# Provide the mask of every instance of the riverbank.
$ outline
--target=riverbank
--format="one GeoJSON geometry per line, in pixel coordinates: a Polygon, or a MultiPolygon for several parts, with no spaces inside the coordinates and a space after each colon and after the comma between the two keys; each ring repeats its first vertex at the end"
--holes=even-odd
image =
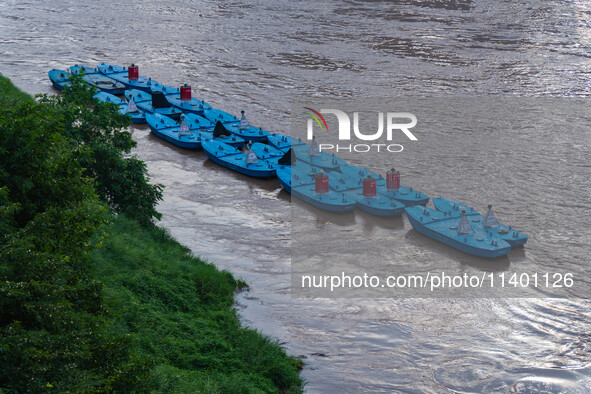
{"type": "Polygon", "coordinates": [[[304,384],[298,374],[302,362],[290,356],[273,340],[256,331],[242,326],[233,307],[235,291],[245,288],[246,284],[193,255],[162,228],[108,212],[107,205],[92,189],[97,187],[96,181],[83,176],[84,168],[79,165],[94,152],[78,152],[75,141],[58,133],[64,116],[76,112],[52,112],[57,104],[39,105],[0,75],[0,100],[4,105],[0,126],[6,147],[2,154],[0,209],[0,228],[6,236],[0,242],[2,253],[0,297],[0,390],[35,391],[49,388],[72,391],[119,390],[194,392],[301,392],[304,384]],[[39,141],[53,141],[49,150],[39,146],[39,141]]]}
{"type": "Polygon", "coordinates": [[[105,301],[123,331],[133,336],[131,343],[132,353],[137,357],[157,360],[153,368],[151,387],[159,391],[182,392],[248,392],[260,390],[267,392],[287,389],[295,393],[302,387],[297,372],[301,365],[300,361],[285,354],[281,347],[257,331],[242,327],[232,307],[235,289],[242,289],[246,284],[236,280],[226,271],[221,271],[193,256],[161,228],[144,229],[133,221],[118,217],[107,231],[109,235],[91,257],[96,268],[96,275],[104,285],[105,301]]]}

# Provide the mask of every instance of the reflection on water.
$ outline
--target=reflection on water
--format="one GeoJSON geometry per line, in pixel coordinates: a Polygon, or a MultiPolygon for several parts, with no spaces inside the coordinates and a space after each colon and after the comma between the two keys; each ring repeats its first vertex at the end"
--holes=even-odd
{"type": "MultiPolygon", "coordinates": [[[[53,92],[45,72],[73,64],[96,64],[103,61],[122,64],[139,63],[141,73],[175,86],[189,81],[195,95],[231,113],[246,109],[249,121],[270,130],[289,131],[290,100],[303,96],[330,97],[363,97],[446,94],[591,96],[591,5],[584,0],[514,1],[329,1],[325,2],[245,0],[215,3],[198,0],[125,2],[113,7],[103,1],[6,1],[0,2],[0,71],[28,92],[53,92]]],[[[291,353],[304,355],[307,366],[303,372],[309,392],[369,391],[591,391],[589,302],[585,301],[530,300],[303,300],[290,298],[290,199],[274,180],[255,181],[211,164],[202,152],[186,152],[154,138],[145,127],[133,128],[138,145],[137,154],[146,161],[154,181],[165,184],[162,224],[191,249],[248,281],[252,289],[239,297],[239,310],[245,322],[279,339],[291,353]]],[[[513,253],[494,269],[534,266],[539,262],[558,269],[574,262],[589,263],[588,250],[576,246],[590,243],[589,228],[573,232],[562,220],[572,215],[589,215],[589,138],[563,143],[551,132],[545,137],[555,144],[540,144],[528,171],[537,182],[552,171],[557,186],[573,191],[575,199],[555,202],[543,182],[528,191],[530,200],[553,208],[547,229],[533,211],[515,213],[531,238],[527,248],[513,253]],[[559,255],[542,241],[547,238],[573,244],[572,254],[559,255]]],[[[397,252],[404,259],[439,258],[455,260],[458,268],[482,269],[477,262],[411,231],[405,219],[382,221],[357,213],[333,218],[311,208],[308,213],[316,225],[344,236],[357,231],[367,237],[389,232],[399,245],[397,252]]],[[[434,169],[444,169],[459,153],[436,139],[422,145],[431,158],[427,166],[410,147],[401,165],[406,175],[429,193],[442,194],[482,205],[493,199],[503,214],[509,214],[514,196],[490,196],[476,184],[460,195],[450,171],[434,190],[434,169]]],[[[494,169],[483,165],[473,171],[491,171],[487,180],[496,183],[493,190],[516,189],[518,176],[494,177],[494,169]]],[[[535,141],[534,134],[514,135],[517,146],[535,141]]],[[[489,152],[490,161],[509,152],[489,152]]]]}

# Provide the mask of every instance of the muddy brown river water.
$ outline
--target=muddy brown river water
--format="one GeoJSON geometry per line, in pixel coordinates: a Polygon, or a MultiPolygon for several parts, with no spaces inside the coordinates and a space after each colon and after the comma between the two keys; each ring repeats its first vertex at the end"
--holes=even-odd
{"type": "MultiPolygon", "coordinates": [[[[477,96],[492,100],[504,96],[588,98],[591,94],[591,3],[580,0],[521,1],[459,0],[355,1],[153,1],[108,3],[91,1],[0,1],[0,72],[29,93],[53,93],[46,71],[75,64],[140,64],[140,73],[170,85],[192,84],[193,94],[232,114],[246,108],[251,123],[290,134],[292,102],[303,97],[346,99],[405,96],[477,96]]],[[[483,271],[482,262],[442,246],[414,232],[406,218],[379,220],[359,212],[335,218],[291,200],[277,180],[254,180],[212,164],[203,152],[178,149],[153,136],[146,126],[131,128],[138,143],[136,154],[147,163],[152,180],[165,185],[161,224],[195,253],[248,282],[251,290],[239,295],[237,308],[244,322],[279,340],[291,354],[304,356],[307,392],[591,392],[591,306],[586,293],[562,300],[546,299],[542,291],[527,299],[295,298],[291,296],[291,211],[294,203],[315,227],[354,241],[369,236],[391,240],[397,258],[424,264],[437,260],[454,272],[483,271]]],[[[528,132],[514,133],[500,126],[495,132],[479,134],[460,129],[433,131],[395,160],[416,188],[433,196],[445,195],[483,207],[494,199],[498,217],[518,226],[531,237],[526,247],[512,252],[491,271],[556,270],[573,272],[577,280],[589,284],[591,200],[589,174],[591,167],[589,127],[556,130],[534,127],[528,132]],[[471,161],[470,165],[452,165],[487,151],[486,161],[471,161]]],[[[579,112],[583,125],[589,125],[589,112],[579,112]]],[[[384,169],[389,163],[376,162],[374,170],[384,169]]]]}

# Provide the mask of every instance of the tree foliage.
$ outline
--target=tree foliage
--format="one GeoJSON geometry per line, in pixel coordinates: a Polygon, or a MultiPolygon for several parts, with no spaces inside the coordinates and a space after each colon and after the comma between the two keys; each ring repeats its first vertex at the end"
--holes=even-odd
{"type": "MultiPolygon", "coordinates": [[[[131,137],[115,128],[124,124],[125,119],[118,117],[102,136],[100,132],[113,108],[99,105],[88,99],[91,91],[83,89],[71,99],[43,97],[39,103],[9,94],[0,94],[0,272],[0,387],[20,391],[38,391],[49,388],[89,391],[120,390],[140,384],[145,363],[132,360],[127,349],[129,337],[118,332],[104,306],[101,283],[94,279],[88,255],[101,240],[95,235],[110,219],[109,209],[94,189],[99,186],[92,177],[93,171],[87,164],[102,164],[91,147],[102,145],[113,163],[125,166],[121,152],[131,149],[131,137]],[[85,141],[76,140],[76,132],[95,133],[85,141]],[[105,147],[111,141],[118,141],[118,145],[110,150],[105,147]],[[94,120],[97,124],[91,132],[86,124],[94,120]]],[[[134,181],[126,192],[133,192],[134,186],[149,187],[141,167],[130,175],[134,181]]],[[[102,185],[106,190],[122,186],[102,185]]],[[[156,215],[148,211],[149,218],[156,215]]]]}
{"type": "Polygon", "coordinates": [[[122,214],[137,220],[144,225],[149,225],[153,218],[160,219],[160,215],[154,207],[162,197],[162,185],[150,185],[145,164],[135,156],[128,155],[136,144],[127,128],[131,121],[127,115],[119,113],[119,108],[115,104],[98,102],[93,97],[95,91],[75,75],[69,84],[69,95],[55,96],[40,96],[40,104],[50,107],[61,114],[64,127],[62,133],[76,148],[85,147],[85,153],[79,157],[80,164],[85,170],[84,175],[94,179],[96,192],[102,200],[106,202],[115,213],[122,214]]]}

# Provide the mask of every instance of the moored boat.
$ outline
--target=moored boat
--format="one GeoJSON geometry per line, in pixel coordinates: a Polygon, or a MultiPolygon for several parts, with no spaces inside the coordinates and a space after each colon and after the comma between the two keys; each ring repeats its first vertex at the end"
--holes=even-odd
{"type": "Polygon", "coordinates": [[[210,121],[200,115],[188,113],[183,115],[186,122],[191,130],[198,130],[202,140],[214,140],[225,143],[236,148],[240,148],[244,146],[245,142],[242,138],[236,136],[231,133],[219,122],[215,125],[210,121]]]}
{"type": "Polygon", "coordinates": [[[126,89],[138,89],[146,92],[150,92],[150,87],[153,82],[150,78],[139,76],[139,67],[133,64],[127,68],[125,67],[109,64],[102,63],[96,67],[100,73],[121,83],[125,86],[126,89]]]}
{"type": "Polygon", "coordinates": [[[399,215],[403,212],[405,205],[394,199],[384,195],[377,193],[377,179],[368,174],[366,178],[362,179],[360,184],[345,175],[338,172],[330,172],[330,188],[338,192],[343,192],[356,201],[359,209],[371,214],[381,216],[390,216],[399,215]]]}
{"type": "Polygon", "coordinates": [[[238,119],[237,117],[219,109],[212,108],[204,111],[204,116],[208,119],[214,122],[219,121],[232,133],[248,141],[257,142],[266,142],[267,138],[270,134],[269,132],[262,129],[253,127],[247,122],[243,110],[242,113],[242,119],[238,119]]]}
{"type": "Polygon", "coordinates": [[[236,148],[221,142],[213,140],[202,141],[202,146],[210,160],[217,164],[248,176],[264,178],[272,177],[276,175],[276,165],[263,160],[258,159],[254,153],[250,150],[246,155],[236,148]]]}
{"type": "Polygon", "coordinates": [[[185,113],[192,113],[204,116],[204,111],[213,108],[209,104],[201,100],[196,99],[192,97],[191,87],[186,84],[182,86],[178,89],[164,85],[159,84],[151,88],[153,92],[160,91],[164,93],[168,102],[185,113]]]}
{"type": "Polygon", "coordinates": [[[222,123],[226,128],[232,124],[238,124],[241,120],[235,116],[228,113],[224,111],[214,108],[204,109],[204,117],[205,117],[214,123],[218,121],[222,123]]]}
{"type": "Polygon", "coordinates": [[[328,175],[321,170],[299,161],[291,165],[277,165],[277,175],[283,188],[289,193],[301,200],[323,210],[334,212],[345,212],[354,210],[357,202],[344,193],[340,193],[330,189],[328,186],[328,175]]]}
{"type": "Polygon", "coordinates": [[[71,66],[69,67],[71,73],[76,75],[80,75],[82,74],[86,75],[97,74],[101,74],[98,69],[99,68],[86,66],[85,65],[81,65],[75,64],[77,65],[71,66]]]}
{"type": "Polygon", "coordinates": [[[48,72],[48,76],[53,85],[57,90],[62,91],[68,87],[70,83],[70,79],[71,75],[70,73],[64,70],[58,69],[53,69],[48,72]]]}
{"type": "Polygon", "coordinates": [[[81,76],[83,80],[90,85],[97,87],[100,90],[106,93],[117,95],[123,94],[126,88],[124,84],[114,79],[104,75],[99,72],[98,69],[80,65],[70,66],[70,73],[81,76]]]}
{"type": "Polygon", "coordinates": [[[465,210],[459,215],[461,217],[453,216],[446,212],[442,212],[429,208],[417,206],[405,208],[406,213],[409,220],[414,229],[427,236],[463,252],[481,257],[494,258],[506,255],[510,252],[511,247],[507,242],[495,236],[491,236],[487,233],[473,228],[467,218],[465,210]]]}
{"type": "Polygon", "coordinates": [[[119,112],[122,114],[127,115],[131,117],[132,123],[139,124],[146,123],[145,113],[141,110],[120,98],[112,94],[104,92],[100,92],[94,95],[94,97],[101,102],[105,102],[112,103],[119,106],[119,112]]]}
{"type": "Polygon", "coordinates": [[[311,165],[319,167],[327,171],[333,171],[338,170],[340,166],[338,162],[334,158],[334,156],[319,151],[317,146],[314,140],[311,146],[305,144],[301,145],[297,145],[292,147],[295,153],[297,160],[305,162],[311,165]]]}
{"type": "Polygon", "coordinates": [[[278,133],[273,133],[275,134],[270,134],[267,138],[269,144],[278,149],[284,151],[286,151],[293,147],[306,144],[301,139],[297,139],[290,136],[278,133]]]}
{"type": "Polygon", "coordinates": [[[257,142],[251,144],[251,148],[258,158],[270,161],[275,161],[275,162],[285,155],[286,153],[272,146],[257,142]]]}
{"type": "Polygon", "coordinates": [[[512,247],[524,245],[528,239],[527,235],[513,228],[498,222],[492,210],[492,205],[488,206],[487,214],[483,216],[473,208],[454,200],[443,197],[433,198],[433,204],[438,211],[445,212],[454,217],[460,217],[463,210],[465,211],[471,225],[476,229],[486,232],[490,235],[496,236],[510,244],[512,247]]]}
{"type": "Polygon", "coordinates": [[[241,118],[239,123],[231,125],[230,131],[246,140],[256,142],[267,142],[268,137],[271,133],[261,128],[257,128],[249,124],[249,123],[246,119],[244,109],[241,112],[241,118]]]}
{"type": "Polygon", "coordinates": [[[148,113],[156,113],[167,116],[174,119],[179,119],[182,113],[183,112],[171,105],[163,94],[159,92],[155,92],[152,94],[135,89],[125,91],[125,96],[128,101],[129,102],[133,101],[137,107],[148,113]]]}
{"type": "Polygon", "coordinates": [[[190,131],[183,119],[180,124],[171,118],[157,113],[146,113],[146,120],[152,132],[157,136],[179,147],[190,149],[197,149],[201,147],[202,142],[201,135],[197,132],[190,131]]]}
{"type": "Polygon", "coordinates": [[[376,179],[378,193],[385,196],[403,203],[405,206],[426,205],[431,197],[412,188],[406,187],[400,184],[400,176],[399,172],[393,169],[387,172],[386,179],[380,174],[377,174],[367,169],[351,164],[346,165],[340,164],[340,172],[347,177],[354,185],[356,182],[359,188],[362,184],[363,178],[370,175],[376,179]]]}

